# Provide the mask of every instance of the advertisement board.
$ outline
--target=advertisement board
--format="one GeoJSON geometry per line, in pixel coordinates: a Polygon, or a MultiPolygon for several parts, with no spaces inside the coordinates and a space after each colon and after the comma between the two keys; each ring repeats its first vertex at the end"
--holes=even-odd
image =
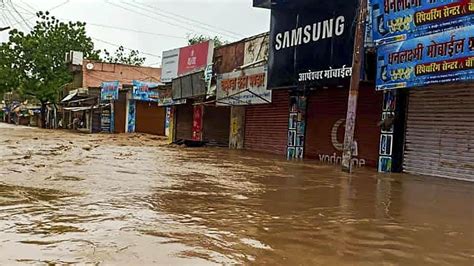
{"type": "Polygon", "coordinates": [[[161,82],[165,82],[167,83],[172,81],[172,79],[176,78],[178,75],[179,52],[179,49],[172,49],[174,50],[165,51],[163,52],[162,61],[162,69],[161,82]]]}
{"type": "Polygon", "coordinates": [[[271,14],[268,85],[270,89],[294,87],[299,86],[320,87],[347,84],[352,74],[352,60],[355,28],[354,24],[358,4],[356,0],[348,0],[346,1],[336,1],[322,5],[313,4],[308,6],[319,6],[319,9],[308,8],[304,9],[272,9],[271,14]]]}
{"type": "Polygon", "coordinates": [[[212,63],[213,52],[214,48],[214,41],[209,41],[185,47],[179,49],[178,72],[178,76],[181,76],[199,71],[204,70],[208,64],[212,63]]]}
{"type": "Polygon", "coordinates": [[[414,87],[440,83],[465,81],[474,79],[474,26],[464,27],[445,32],[429,35],[400,42],[383,45],[378,47],[378,56],[376,86],[377,90],[381,90],[414,87]]]}
{"type": "Polygon", "coordinates": [[[272,94],[270,90],[267,90],[267,71],[265,66],[258,67],[219,75],[217,81],[217,105],[220,106],[246,105],[271,103],[272,98],[272,94]]]}
{"type": "Polygon", "coordinates": [[[459,27],[470,25],[474,23],[474,2],[469,0],[371,0],[373,27],[373,37],[377,45],[380,44],[406,40],[459,27]]]}
{"type": "Polygon", "coordinates": [[[133,83],[132,99],[135,100],[145,101],[150,102],[158,102],[159,98],[159,93],[155,91],[151,91],[150,89],[156,88],[160,84],[147,82],[138,81],[134,80],[133,83]]]}
{"type": "Polygon", "coordinates": [[[113,100],[117,100],[119,95],[119,89],[120,85],[119,81],[113,81],[111,82],[102,82],[101,87],[101,100],[104,101],[113,100]]]}

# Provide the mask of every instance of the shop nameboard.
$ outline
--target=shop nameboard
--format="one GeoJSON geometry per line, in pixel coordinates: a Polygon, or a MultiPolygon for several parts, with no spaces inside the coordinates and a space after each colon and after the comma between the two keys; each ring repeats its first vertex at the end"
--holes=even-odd
{"type": "Polygon", "coordinates": [[[371,0],[372,12],[374,26],[373,27],[373,37],[377,44],[380,44],[401,41],[455,28],[474,24],[474,2],[469,0],[371,0]]]}
{"type": "Polygon", "coordinates": [[[267,90],[267,71],[265,66],[258,67],[219,75],[217,81],[217,105],[224,106],[262,104],[271,103],[272,98],[272,94],[270,90],[267,90]]]}
{"type": "Polygon", "coordinates": [[[155,91],[150,90],[150,89],[157,88],[159,84],[155,83],[143,82],[134,80],[133,83],[132,99],[135,100],[145,101],[152,102],[157,102],[159,99],[159,93],[155,91]]]}
{"type": "Polygon", "coordinates": [[[101,99],[102,101],[113,100],[118,100],[120,83],[118,82],[120,81],[115,81],[111,82],[102,82],[101,89],[101,99]]]}
{"type": "Polygon", "coordinates": [[[376,83],[377,90],[380,90],[415,87],[441,83],[466,81],[474,79],[474,26],[464,27],[445,32],[430,35],[395,43],[380,46],[378,49],[378,64],[376,83]]]}
{"type": "Polygon", "coordinates": [[[328,3],[327,5],[311,4],[320,8],[292,9],[271,9],[271,26],[270,37],[268,85],[270,89],[294,87],[298,86],[315,87],[321,87],[347,84],[352,74],[352,61],[354,41],[356,11],[358,5],[356,0],[347,0],[342,4],[338,1],[333,1],[340,4],[328,3]]]}
{"type": "Polygon", "coordinates": [[[162,61],[162,67],[161,82],[172,82],[172,79],[176,78],[178,75],[179,50],[180,49],[172,49],[174,50],[165,51],[163,52],[162,61]]]}
{"type": "Polygon", "coordinates": [[[179,49],[178,72],[177,71],[178,76],[182,76],[188,74],[200,71],[205,69],[208,65],[212,63],[212,60],[214,48],[214,41],[205,41],[207,42],[200,43],[193,45],[185,47],[179,49]]]}
{"type": "Polygon", "coordinates": [[[183,99],[173,100],[172,95],[172,90],[171,88],[168,88],[164,89],[160,89],[159,93],[159,97],[158,106],[164,107],[169,106],[179,105],[182,104],[186,104],[186,99],[183,99]]]}

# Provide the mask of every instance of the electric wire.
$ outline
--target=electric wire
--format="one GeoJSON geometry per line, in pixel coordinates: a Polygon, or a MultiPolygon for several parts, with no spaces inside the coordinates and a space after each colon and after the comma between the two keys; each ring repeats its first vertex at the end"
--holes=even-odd
{"type": "Polygon", "coordinates": [[[135,5],[131,3],[128,3],[124,1],[120,1],[123,3],[136,8],[170,19],[177,21],[177,17],[184,23],[188,25],[195,26],[208,31],[212,31],[212,32],[234,38],[240,38],[244,37],[243,35],[223,29],[219,28],[209,24],[182,16],[181,15],[162,10],[158,8],[153,6],[140,3],[134,1],[135,5]],[[151,10],[161,10],[161,13],[156,12],[151,10]],[[139,6],[140,5],[149,8],[144,8],[139,6]]]}
{"type": "MultiPolygon", "coordinates": [[[[164,20],[148,14],[131,9],[130,8],[119,5],[116,3],[111,3],[110,1],[106,1],[106,3],[113,6],[127,11],[133,13],[138,14],[142,16],[147,17],[153,20],[157,21],[170,25],[180,28],[188,30],[194,33],[203,33],[196,31],[196,30],[186,26],[177,24],[169,21],[168,20],[164,20]]],[[[237,39],[236,37],[228,36],[229,37],[233,39],[237,39]]]]}

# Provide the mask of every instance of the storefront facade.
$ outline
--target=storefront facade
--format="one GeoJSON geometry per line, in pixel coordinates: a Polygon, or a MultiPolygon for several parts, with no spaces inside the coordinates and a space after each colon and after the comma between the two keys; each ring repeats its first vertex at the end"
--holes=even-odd
{"type": "MultiPolygon", "coordinates": [[[[345,124],[347,112],[347,104],[348,88],[335,88],[312,91],[308,98],[306,142],[306,158],[315,159],[324,163],[339,165],[342,161],[342,154],[344,142],[345,124]]],[[[353,165],[359,167],[367,166],[376,167],[378,160],[378,150],[380,131],[378,124],[380,120],[379,112],[382,101],[382,93],[375,91],[373,86],[361,85],[358,104],[355,138],[353,165]]]]}
{"type": "Polygon", "coordinates": [[[422,2],[418,5],[395,10],[383,1],[374,1],[373,8],[379,7],[378,16],[384,19],[375,20],[374,35],[377,44],[378,60],[376,84],[377,89],[384,92],[384,100],[382,110],[382,119],[384,123],[381,134],[379,157],[379,172],[402,172],[469,181],[474,181],[474,152],[471,148],[474,144],[472,136],[472,123],[474,119],[474,82],[474,40],[472,36],[474,29],[474,5],[468,1],[440,2],[422,2]],[[410,26],[395,34],[386,31],[387,26],[380,21],[391,21],[402,16],[414,18],[410,26]],[[427,17],[422,15],[435,12],[436,16],[427,17]],[[401,39],[396,37],[403,34],[405,38],[401,39]],[[379,12],[386,9],[390,12],[379,12]]]}
{"type": "MultiPolygon", "coordinates": [[[[334,1],[330,3],[308,3],[308,1],[294,1],[290,3],[272,3],[269,57],[269,88],[273,90],[274,98],[286,94],[286,101],[279,101],[281,105],[281,120],[285,120],[285,135],[286,155],[288,159],[314,159],[323,163],[338,165],[342,163],[346,119],[348,111],[349,81],[352,75],[352,61],[354,41],[354,30],[352,22],[356,20],[357,1],[334,1]]],[[[379,122],[383,93],[376,92],[373,83],[361,82],[357,106],[356,139],[353,144],[353,166],[360,167],[368,166],[374,167],[378,164],[380,133],[379,122]]],[[[267,5],[256,4],[260,7],[268,8],[267,5]]]]}

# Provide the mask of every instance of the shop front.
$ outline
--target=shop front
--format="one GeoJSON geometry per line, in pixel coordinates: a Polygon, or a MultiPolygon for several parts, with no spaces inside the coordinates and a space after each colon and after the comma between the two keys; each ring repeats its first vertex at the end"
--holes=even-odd
{"type": "MultiPolygon", "coordinates": [[[[347,88],[336,88],[316,90],[311,92],[308,97],[306,144],[306,158],[315,159],[323,163],[339,165],[342,163],[342,158],[347,110],[347,98],[349,90],[347,88]]],[[[373,86],[361,85],[358,104],[356,125],[352,164],[357,167],[369,166],[376,167],[378,160],[378,151],[380,131],[378,124],[380,120],[379,110],[382,103],[382,92],[376,92],[373,86]]]]}
{"type": "MultiPolygon", "coordinates": [[[[378,20],[373,35],[378,39],[377,56],[378,60],[376,81],[377,89],[384,92],[384,98],[381,117],[385,124],[381,130],[379,165],[379,172],[397,172],[402,171],[407,173],[433,176],[474,182],[474,140],[472,132],[474,128],[474,40],[472,36],[474,29],[473,4],[468,1],[459,0],[448,3],[434,1],[421,3],[417,6],[380,15],[386,21],[397,17],[409,15],[415,18],[413,26],[396,33],[405,37],[401,39],[392,34],[384,35],[379,32],[386,26],[378,20]],[[421,23],[422,15],[431,10],[439,11],[444,10],[442,18],[437,16],[421,23]],[[441,31],[435,29],[440,25],[444,25],[441,31]],[[462,10],[462,13],[450,12],[454,10],[462,10]]],[[[375,1],[374,5],[384,8],[391,8],[382,1],[375,1]]]]}
{"type": "MultiPolygon", "coordinates": [[[[287,159],[299,159],[308,158],[331,164],[341,164],[346,121],[348,111],[349,81],[352,75],[352,62],[354,42],[354,28],[352,22],[356,20],[357,0],[346,1],[336,0],[330,3],[314,1],[311,5],[307,1],[277,2],[271,4],[271,24],[268,69],[268,86],[273,92],[273,105],[280,104],[279,109],[274,111],[280,122],[271,124],[280,126],[277,139],[275,148],[280,153],[286,153],[287,159]]],[[[378,158],[378,146],[380,130],[377,125],[379,121],[379,107],[381,103],[382,93],[375,93],[375,86],[364,85],[361,89],[358,105],[356,129],[358,136],[353,145],[354,150],[357,155],[352,162],[358,166],[376,166],[378,158]]],[[[255,4],[260,7],[268,7],[264,5],[255,4]]]]}
{"type": "Polygon", "coordinates": [[[272,91],[267,90],[267,66],[263,66],[251,67],[236,71],[219,75],[217,82],[217,105],[224,106],[231,106],[230,129],[230,148],[237,149],[244,148],[248,150],[261,151],[269,152],[279,154],[285,154],[286,144],[286,136],[288,116],[288,96],[287,92],[272,94],[272,91]]]}
{"type": "Polygon", "coordinates": [[[209,41],[169,51],[163,52],[163,72],[165,75],[165,83],[171,81],[171,95],[172,107],[170,111],[170,128],[174,131],[170,133],[173,142],[180,142],[185,141],[197,143],[206,143],[209,145],[227,145],[228,139],[223,132],[228,129],[228,122],[220,118],[220,116],[225,116],[229,110],[224,109],[215,109],[215,104],[212,104],[212,93],[210,93],[212,76],[212,62],[214,50],[214,45],[213,41],[209,41]]]}
{"type": "Polygon", "coordinates": [[[127,132],[145,133],[154,135],[165,136],[165,128],[166,112],[165,108],[159,105],[159,96],[158,87],[162,84],[139,81],[133,81],[133,88],[128,92],[127,117],[126,122],[127,132]]]}

